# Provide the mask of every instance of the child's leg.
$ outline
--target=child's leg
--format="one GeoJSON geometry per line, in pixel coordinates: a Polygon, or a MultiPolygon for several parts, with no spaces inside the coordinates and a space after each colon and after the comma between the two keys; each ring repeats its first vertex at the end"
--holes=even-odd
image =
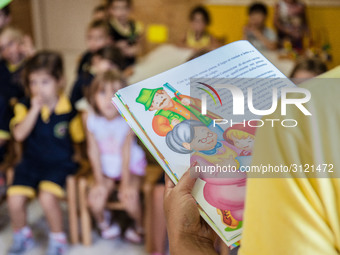
{"type": "Polygon", "coordinates": [[[26,196],[20,195],[9,195],[7,200],[12,226],[14,231],[17,231],[25,227],[27,223],[26,220],[26,210],[28,198],[26,196]]]}
{"type": "MultiPolygon", "coordinates": [[[[22,254],[27,251],[33,248],[34,244],[33,237],[31,229],[27,226],[26,217],[27,204],[29,197],[34,197],[34,192],[33,188],[24,186],[12,186],[7,190],[8,200],[8,204],[11,221],[13,229],[14,230],[12,243],[8,251],[8,254],[22,254]]],[[[15,180],[13,181],[18,181],[17,175],[15,180]]]]}
{"type": "Polygon", "coordinates": [[[143,228],[142,221],[142,209],[140,197],[140,191],[142,183],[142,177],[132,174],[131,175],[131,186],[130,184],[131,192],[132,196],[131,197],[130,195],[128,199],[122,199],[122,203],[123,203],[127,213],[135,222],[136,230],[140,230],[143,228]]]}
{"type": "Polygon", "coordinates": [[[50,228],[51,233],[59,233],[63,232],[63,227],[62,212],[60,204],[60,198],[53,194],[47,191],[41,190],[39,194],[39,200],[42,207],[47,220],[50,228]]]}
{"type": "Polygon", "coordinates": [[[107,203],[108,198],[109,194],[113,191],[115,185],[113,180],[109,179],[110,178],[105,178],[103,184],[104,185],[96,185],[91,188],[89,193],[88,200],[89,206],[92,213],[96,221],[99,225],[105,221],[104,212],[106,203],[107,203]]]}
{"type": "Polygon", "coordinates": [[[67,172],[63,173],[59,171],[59,173],[52,168],[39,184],[39,201],[42,207],[50,229],[48,249],[46,254],[66,254],[67,246],[67,240],[66,235],[63,231],[63,218],[61,206],[60,201],[64,196],[64,191],[62,187],[65,183],[67,175],[67,172]]]}

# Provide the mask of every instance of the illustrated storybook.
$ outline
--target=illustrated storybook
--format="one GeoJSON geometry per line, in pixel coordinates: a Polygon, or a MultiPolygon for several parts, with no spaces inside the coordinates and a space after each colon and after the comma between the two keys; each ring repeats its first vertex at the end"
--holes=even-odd
{"type": "Polygon", "coordinates": [[[113,99],[114,104],[136,134],[175,184],[189,167],[192,162],[197,162],[194,172],[199,176],[193,189],[192,194],[196,200],[202,217],[214,230],[228,246],[238,246],[241,241],[247,172],[243,170],[250,165],[254,138],[256,129],[265,124],[261,117],[266,114],[277,106],[277,97],[282,88],[292,88],[296,86],[247,41],[237,41],[219,48],[167,71],[119,90],[113,99]]]}

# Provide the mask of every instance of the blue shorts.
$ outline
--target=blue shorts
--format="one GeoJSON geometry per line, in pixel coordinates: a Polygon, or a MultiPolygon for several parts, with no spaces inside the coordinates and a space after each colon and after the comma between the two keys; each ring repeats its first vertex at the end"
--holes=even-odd
{"type": "Polygon", "coordinates": [[[9,195],[21,195],[26,196],[30,198],[34,197],[37,190],[41,190],[49,192],[60,198],[64,197],[64,192],[63,188],[65,185],[67,176],[75,173],[78,167],[76,163],[72,162],[65,162],[54,164],[53,163],[49,164],[34,163],[32,160],[23,159],[15,168],[14,179],[13,183],[6,193],[9,195]]]}

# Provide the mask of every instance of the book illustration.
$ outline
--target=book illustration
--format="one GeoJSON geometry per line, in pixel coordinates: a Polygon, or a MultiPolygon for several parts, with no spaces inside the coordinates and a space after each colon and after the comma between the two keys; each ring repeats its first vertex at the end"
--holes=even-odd
{"type": "MultiPolygon", "coordinates": [[[[203,166],[214,165],[218,164],[221,166],[236,165],[238,170],[240,165],[238,158],[251,155],[251,151],[253,144],[255,129],[248,126],[244,127],[240,124],[229,128],[225,131],[217,125],[213,126],[213,119],[220,119],[223,118],[209,111],[208,116],[204,115],[198,110],[201,105],[200,99],[194,98],[181,94],[167,82],[164,86],[173,92],[175,96],[173,98],[161,87],[154,89],[142,88],[135,101],[144,105],[146,111],[156,111],[152,121],[152,127],[155,133],[160,136],[166,136],[166,142],[169,148],[175,152],[183,154],[191,153],[190,162],[196,161],[203,166]],[[184,140],[190,137],[195,138],[189,141],[184,140]]],[[[208,203],[216,208],[218,213],[221,217],[222,223],[232,229],[238,229],[241,225],[243,210],[246,177],[246,173],[241,173],[238,178],[222,178],[215,176],[212,178],[202,178],[206,183],[204,190],[204,197],[208,203]],[[233,194],[238,193],[240,197],[235,197],[237,201],[231,200],[225,194],[233,194]]],[[[207,84],[201,83],[200,84],[207,86],[207,84]]]]}
{"type": "MultiPolygon", "coordinates": [[[[208,129],[202,122],[195,120],[186,120],[176,125],[173,130],[169,131],[166,137],[166,145],[173,151],[182,154],[191,154],[190,159],[191,162],[197,161],[200,166],[235,166],[238,170],[241,164],[236,158],[244,151],[232,145],[226,141],[218,141],[217,134],[208,129]]],[[[206,182],[203,189],[203,194],[206,201],[211,205],[216,208],[221,217],[222,222],[228,227],[234,229],[239,226],[239,222],[243,220],[243,214],[245,193],[246,173],[240,171],[232,174],[227,178],[229,174],[221,173],[210,174],[208,175],[203,174],[199,177],[206,182]]]]}
{"type": "Polygon", "coordinates": [[[168,83],[163,86],[169,89],[174,93],[175,97],[171,98],[171,96],[165,91],[163,87],[156,88],[154,89],[142,88],[136,100],[137,103],[144,105],[146,111],[156,111],[152,121],[152,127],[155,133],[160,136],[166,136],[168,132],[172,130],[179,123],[187,119],[192,119],[201,121],[203,123],[210,129],[218,134],[218,140],[223,140],[223,129],[217,125],[213,126],[213,119],[220,119],[223,118],[209,111],[206,115],[202,115],[200,111],[201,101],[202,100],[181,94],[168,83]]]}
{"type": "Polygon", "coordinates": [[[227,129],[223,134],[224,140],[228,142],[236,147],[241,150],[242,150],[239,156],[251,156],[254,143],[256,127],[254,127],[258,125],[254,121],[251,121],[240,124],[235,124],[227,129]],[[249,125],[251,122],[252,126],[249,125]]]}
{"type": "Polygon", "coordinates": [[[287,78],[247,41],[240,41],[229,44],[200,57],[140,82],[122,89],[116,93],[113,102],[120,111],[134,131],[173,182],[176,184],[193,161],[198,161],[199,165],[205,172],[201,171],[192,191],[193,196],[197,202],[202,217],[214,230],[228,246],[237,246],[242,237],[243,214],[246,177],[246,172],[251,161],[255,130],[254,126],[262,127],[258,124],[248,125],[248,120],[258,120],[261,116],[249,110],[244,103],[240,107],[246,110],[241,113],[237,111],[239,105],[234,104],[235,96],[230,88],[218,86],[217,85],[233,86],[242,91],[243,96],[247,96],[247,91],[252,90],[256,96],[253,101],[253,107],[260,111],[270,108],[272,104],[273,94],[273,89],[280,89],[286,87],[296,87],[287,78]],[[233,172],[217,171],[208,171],[218,165],[222,167],[230,166],[238,171],[233,172]],[[214,121],[220,124],[214,126],[214,121]]]}

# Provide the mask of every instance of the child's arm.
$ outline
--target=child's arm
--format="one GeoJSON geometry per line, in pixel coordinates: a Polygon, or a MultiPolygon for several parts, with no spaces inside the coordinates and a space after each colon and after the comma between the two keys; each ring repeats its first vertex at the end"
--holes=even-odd
{"type": "MultiPolygon", "coordinates": [[[[104,178],[101,167],[100,157],[100,153],[98,145],[93,134],[86,128],[87,147],[87,151],[94,175],[96,183],[99,184],[103,183],[104,179],[104,178]]],[[[87,119],[87,116],[84,116],[85,119],[87,119]]]]}
{"type": "Polygon", "coordinates": [[[33,129],[35,125],[41,109],[42,105],[40,98],[35,97],[31,99],[31,106],[24,119],[19,123],[14,126],[13,131],[13,136],[15,140],[19,142],[23,142],[26,139],[33,129]]]}
{"type": "Polygon", "coordinates": [[[127,41],[123,40],[116,43],[116,46],[121,49],[121,50],[125,56],[130,57],[136,57],[141,51],[141,46],[142,42],[140,41],[143,39],[139,38],[138,38],[135,44],[131,45],[129,45],[127,41]]]}
{"type": "Polygon", "coordinates": [[[275,50],[277,48],[277,44],[276,41],[271,40],[264,35],[264,34],[260,32],[262,31],[257,30],[253,29],[255,30],[252,30],[253,35],[260,41],[261,41],[264,46],[268,49],[271,50],[275,50]]]}
{"type": "Polygon", "coordinates": [[[124,142],[124,143],[122,151],[122,183],[121,181],[122,186],[128,186],[130,182],[130,172],[129,165],[130,159],[131,147],[132,141],[134,137],[134,134],[132,130],[130,130],[124,142]]]}

